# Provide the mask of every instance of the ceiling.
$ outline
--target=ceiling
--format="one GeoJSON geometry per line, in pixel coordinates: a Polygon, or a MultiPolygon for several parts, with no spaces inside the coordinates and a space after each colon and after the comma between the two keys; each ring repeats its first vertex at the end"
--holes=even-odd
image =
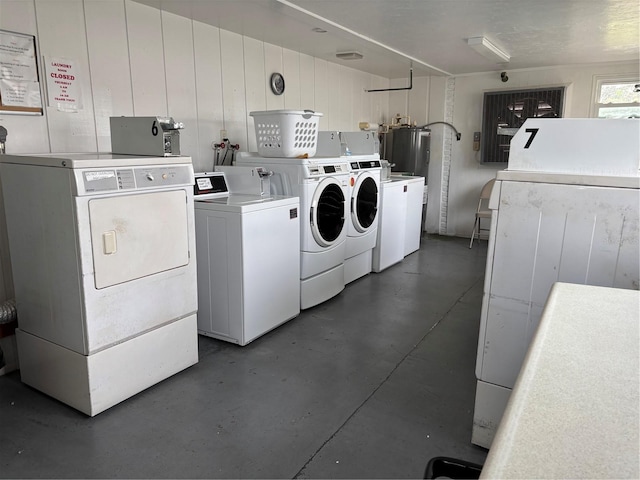
{"type": "Polygon", "coordinates": [[[638,0],[135,0],[135,1],[272,44],[388,78],[407,77],[411,67],[415,76],[434,75],[451,75],[576,64],[635,61],[640,57],[640,11],[638,0]],[[511,56],[509,63],[497,63],[482,56],[467,45],[467,38],[484,36],[511,56]],[[355,50],[365,57],[359,60],[338,60],[335,53],[355,50]],[[327,33],[315,33],[314,29],[324,29],[327,33]]]}

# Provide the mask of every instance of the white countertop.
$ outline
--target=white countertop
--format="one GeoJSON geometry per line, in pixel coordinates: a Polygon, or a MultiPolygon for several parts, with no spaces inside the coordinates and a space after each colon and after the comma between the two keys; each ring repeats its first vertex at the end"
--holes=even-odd
{"type": "Polygon", "coordinates": [[[640,424],[639,409],[640,291],[591,286],[556,283],[551,292],[538,328],[509,401],[507,408],[483,468],[481,478],[640,478],[640,424]]]}

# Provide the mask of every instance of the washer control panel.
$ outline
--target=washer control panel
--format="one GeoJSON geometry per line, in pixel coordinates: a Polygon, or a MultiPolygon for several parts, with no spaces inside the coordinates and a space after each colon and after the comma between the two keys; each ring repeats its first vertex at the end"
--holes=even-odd
{"type": "Polygon", "coordinates": [[[309,175],[313,177],[318,176],[324,176],[330,174],[340,174],[349,172],[349,168],[347,163],[331,164],[320,164],[310,163],[308,166],[309,175]]]}

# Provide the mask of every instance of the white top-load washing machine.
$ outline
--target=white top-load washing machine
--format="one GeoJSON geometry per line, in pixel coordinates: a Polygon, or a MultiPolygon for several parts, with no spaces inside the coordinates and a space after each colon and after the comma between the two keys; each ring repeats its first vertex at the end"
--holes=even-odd
{"type": "Polygon", "coordinates": [[[407,206],[406,217],[404,257],[418,250],[419,250],[422,233],[423,207],[426,196],[426,192],[425,177],[420,176],[402,175],[396,175],[392,172],[390,179],[406,180],[407,184],[407,206]]]}
{"type": "Polygon", "coordinates": [[[301,282],[300,299],[301,309],[306,309],[319,304],[335,296],[344,289],[344,273],[345,243],[347,232],[349,166],[347,160],[340,158],[280,158],[260,157],[255,154],[241,152],[236,158],[237,165],[264,167],[273,172],[271,179],[271,192],[277,195],[298,196],[300,200],[300,243],[299,247],[301,264],[300,277],[301,282]]]}
{"type": "Polygon", "coordinates": [[[489,203],[492,212],[476,368],[477,383],[472,442],[486,448],[490,446],[554,282],[563,282],[638,290],[640,285],[640,157],[638,153],[640,142],[640,122],[636,119],[528,119],[512,139],[508,169],[498,172],[489,203]]]}
{"type": "MultiPolygon", "coordinates": [[[[198,330],[200,334],[235,343],[243,346],[298,315],[300,311],[300,258],[299,254],[300,236],[299,199],[294,197],[228,193],[224,172],[195,174],[194,198],[198,275],[198,330]]],[[[256,182],[237,182],[252,189],[261,182],[256,182]]]]}
{"type": "Polygon", "coordinates": [[[405,246],[408,196],[408,181],[401,176],[380,182],[380,208],[376,244],[372,253],[372,271],[378,273],[391,266],[403,260],[405,256],[405,246]]]}
{"type": "Polygon", "coordinates": [[[23,382],[89,415],[93,416],[198,361],[196,314],[197,306],[192,164],[189,157],[149,157],[103,154],[47,154],[27,156],[0,155],[0,168],[19,321],[17,336],[21,376],[23,382]]]}
{"type": "Polygon", "coordinates": [[[348,161],[350,170],[349,189],[349,218],[347,231],[345,260],[344,264],[345,274],[345,285],[372,272],[372,252],[377,242],[377,237],[380,201],[380,188],[381,166],[379,155],[372,155],[352,156],[344,158],[348,161]]]}

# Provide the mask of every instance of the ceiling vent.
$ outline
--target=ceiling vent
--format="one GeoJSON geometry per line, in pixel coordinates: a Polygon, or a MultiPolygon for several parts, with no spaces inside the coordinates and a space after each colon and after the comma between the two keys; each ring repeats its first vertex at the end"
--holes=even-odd
{"type": "Polygon", "coordinates": [[[343,60],[358,60],[363,58],[362,54],[356,51],[347,51],[345,52],[340,52],[336,53],[336,57],[343,60]]]}

